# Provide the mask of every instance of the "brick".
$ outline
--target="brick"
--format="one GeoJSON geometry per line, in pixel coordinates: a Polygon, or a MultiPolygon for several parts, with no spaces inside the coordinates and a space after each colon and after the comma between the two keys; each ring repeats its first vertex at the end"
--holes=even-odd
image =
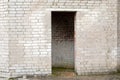
{"type": "MultiPolygon", "coordinates": [[[[97,0],[8,0],[1,0],[0,3],[0,77],[14,77],[18,75],[31,74],[35,74],[33,75],[40,74],[51,74],[51,59],[52,53],[51,55],[52,50],[51,43],[51,9],[56,11],[76,11],[75,22],[75,43],[74,47],[75,51],[75,64],[76,72],[80,75],[85,75],[89,74],[89,72],[93,73],[93,74],[97,72],[100,73],[112,72],[117,70],[116,67],[120,67],[120,63],[119,44],[119,30],[120,23],[119,19],[120,9],[117,10],[117,6],[119,6],[119,0],[101,0],[103,1],[97,0]],[[118,42],[118,46],[117,48],[117,44],[118,42]]],[[[63,30],[61,29],[57,29],[61,31],[63,30]]]]}

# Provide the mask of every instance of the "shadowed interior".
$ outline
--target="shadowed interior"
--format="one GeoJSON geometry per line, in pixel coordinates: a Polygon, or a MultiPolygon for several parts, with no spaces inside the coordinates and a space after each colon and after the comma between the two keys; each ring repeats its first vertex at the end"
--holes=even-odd
{"type": "Polygon", "coordinates": [[[52,67],[59,67],[70,68],[74,68],[74,20],[75,12],[52,12],[52,67]]]}

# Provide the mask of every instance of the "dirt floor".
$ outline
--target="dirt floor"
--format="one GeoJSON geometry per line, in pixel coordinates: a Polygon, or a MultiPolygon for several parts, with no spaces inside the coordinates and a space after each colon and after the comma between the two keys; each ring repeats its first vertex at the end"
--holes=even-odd
{"type": "MultiPolygon", "coordinates": [[[[47,76],[37,77],[39,76],[35,77],[28,77],[25,79],[22,78],[10,79],[9,80],[120,80],[120,73],[107,75],[98,75],[84,76],[77,76],[73,73],[64,73],[66,74],[58,75],[47,76]]],[[[2,79],[2,80],[6,80],[8,79],[2,79]]],[[[1,79],[0,79],[0,80],[1,80],[1,79]]]]}
{"type": "Polygon", "coordinates": [[[47,77],[35,78],[31,78],[27,80],[120,80],[120,75],[102,75],[100,76],[83,76],[69,77],[47,77]]]}
{"type": "Polygon", "coordinates": [[[120,80],[120,74],[116,74],[112,75],[104,75],[90,76],[81,76],[69,77],[65,76],[67,77],[63,76],[65,77],[61,76],[58,76],[54,77],[56,76],[42,77],[33,77],[25,79],[21,78],[11,79],[0,78],[0,80],[120,80]]]}
{"type": "Polygon", "coordinates": [[[95,75],[83,76],[79,76],[75,74],[73,69],[68,69],[70,70],[66,69],[68,70],[63,69],[59,68],[61,69],[54,69],[52,72],[54,73],[50,76],[27,76],[26,78],[22,77],[24,78],[15,78],[7,79],[3,78],[5,79],[1,78],[0,79],[1,80],[120,80],[120,73],[115,73],[107,75],[95,75]]]}

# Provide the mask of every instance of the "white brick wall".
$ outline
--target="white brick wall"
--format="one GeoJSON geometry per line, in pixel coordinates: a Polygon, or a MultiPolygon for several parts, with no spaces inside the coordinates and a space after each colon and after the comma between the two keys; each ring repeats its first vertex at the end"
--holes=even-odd
{"type": "Polygon", "coordinates": [[[8,34],[9,36],[8,32],[9,34],[8,29],[9,29],[8,26],[8,16],[7,18],[8,13],[7,8],[8,10],[7,1],[5,0],[1,0],[0,3],[0,75],[4,77],[10,76],[9,75],[9,68],[8,70],[9,64],[9,55],[8,57],[9,53],[9,47],[8,49],[9,41],[8,43],[9,39],[9,38],[8,34]]]}
{"type": "Polygon", "coordinates": [[[76,24],[75,26],[76,32],[75,53],[76,57],[75,61],[76,71],[78,74],[83,75],[90,73],[110,72],[115,71],[116,71],[117,61],[117,56],[116,58],[117,52],[116,53],[117,45],[117,0],[9,0],[9,2],[6,0],[1,0],[0,3],[0,54],[0,58],[2,61],[2,63],[0,59],[0,67],[1,74],[0,76],[9,76],[9,72],[11,77],[27,74],[51,74],[51,10],[55,10],[56,9],[65,11],[66,10],[73,10],[77,11],[76,18],[76,24]]]}
{"type": "Polygon", "coordinates": [[[88,12],[77,12],[76,21],[76,44],[75,48],[76,54],[76,69],[77,73],[81,75],[94,73],[107,72],[111,72],[116,71],[115,67],[117,66],[117,62],[116,64],[117,58],[117,40],[117,32],[116,34],[117,28],[117,22],[116,18],[117,18],[116,12],[112,11],[112,14],[111,11],[106,12],[105,8],[102,10],[98,8],[99,9],[93,9],[92,11],[88,12]],[[78,17],[81,15],[82,15],[82,17],[78,17]],[[112,19],[111,16],[114,16],[112,19]],[[110,15],[108,14],[111,13],[110,15]],[[112,26],[109,26],[110,25],[112,26]],[[78,61],[80,62],[77,62],[78,61]]]}

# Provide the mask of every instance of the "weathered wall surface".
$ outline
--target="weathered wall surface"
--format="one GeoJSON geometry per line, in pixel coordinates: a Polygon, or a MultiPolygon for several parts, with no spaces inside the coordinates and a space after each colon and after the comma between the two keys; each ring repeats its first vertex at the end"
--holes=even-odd
{"type": "Polygon", "coordinates": [[[117,22],[117,17],[116,10],[117,12],[116,6],[117,8],[116,2],[114,2],[111,0],[108,1],[108,2],[100,4],[99,6],[94,7],[94,9],[89,10],[91,11],[81,12],[82,11],[77,12],[76,19],[76,42],[75,46],[76,56],[76,62],[79,61],[76,64],[76,70],[78,74],[83,74],[100,73],[105,73],[117,71],[116,70],[117,62],[116,64],[117,58],[117,22]]]}
{"type": "Polygon", "coordinates": [[[11,76],[18,76],[28,74],[30,75],[35,74],[50,74],[51,72],[51,29],[48,23],[49,17],[51,16],[47,16],[47,15],[44,8],[42,8],[43,6],[40,1],[35,0],[37,1],[29,0],[30,1],[22,0],[9,0],[9,9],[8,7],[9,13],[9,19],[10,17],[9,26],[9,51],[10,59],[9,61],[11,76]]]}
{"type": "Polygon", "coordinates": [[[117,21],[118,19],[117,23],[118,21],[118,27],[117,30],[118,28],[117,34],[118,32],[118,41],[117,39],[118,45],[118,56],[117,54],[118,60],[118,71],[120,71],[120,0],[118,0],[118,8],[117,6],[118,12],[118,16],[117,21]]]}
{"type": "Polygon", "coordinates": [[[0,1],[1,4],[4,3],[4,5],[0,5],[1,6],[6,8],[0,8],[0,14],[7,14],[9,21],[4,19],[3,15],[0,15],[0,25],[2,25],[0,36],[5,35],[2,37],[0,37],[1,40],[0,40],[2,44],[0,45],[3,50],[3,53],[1,49],[0,52],[0,56],[2,56],[4,63],[0,62],[1,66],[0,69],[2,73],[3,68],[2,67],[5,66],[5,63],[8,63],[8,51],[9,53],[9,69],[7,68],[8,66],[7,64],[5,70],[10,70],[7,72],[9,72],[11,76],[17,76],[27,74],[51,74],[51,10],[55,10],[59,9],[63,11],[67,10],[65,9],[77,11],[76,15],[75,26],[75,68],[77,73],[81,75],[84,75],[90,73],[94,73],[92,74],[103,72],[101,73],[116,71],[117,63],[117,56],[116,58],[117,52],[117,0],[8,0],[9,2],[5,0],[4,1],[0,1]],[[7,21],[9,22],[4,23],[3,20],[7,21]],[[6,24],[9,24],[9,26],[5,27],[6,24]],[[8,4],[8,9],[5,5],[8,4]],[[3,13],[7,11],[9,12],[7,13],[3,13]],[[7,54],[3,54],[4,51],[7,54]],[[3,2],[6,1],[5,3],[3,2]],[[6,11],[3,10],[5,9],[6,11]]]}
{"type": "Polygon", "coordinates": [[[7,18],[8,13],[7,8],[8,10],[8,4],[7,6],[8,2],[5,0],[1,0],[0,3],[0,76],[6,77],[9,76],[9,68],[8,70],[9,64],[9,55],[8,57],[9,53],[9,49],[8,46],[9,44],[8,39],[9,41],[9,37],[8,34],[9,36],[8,32],[9,34],[8,29],[9,29],[8,26],[8,16],[7,18]]]}

